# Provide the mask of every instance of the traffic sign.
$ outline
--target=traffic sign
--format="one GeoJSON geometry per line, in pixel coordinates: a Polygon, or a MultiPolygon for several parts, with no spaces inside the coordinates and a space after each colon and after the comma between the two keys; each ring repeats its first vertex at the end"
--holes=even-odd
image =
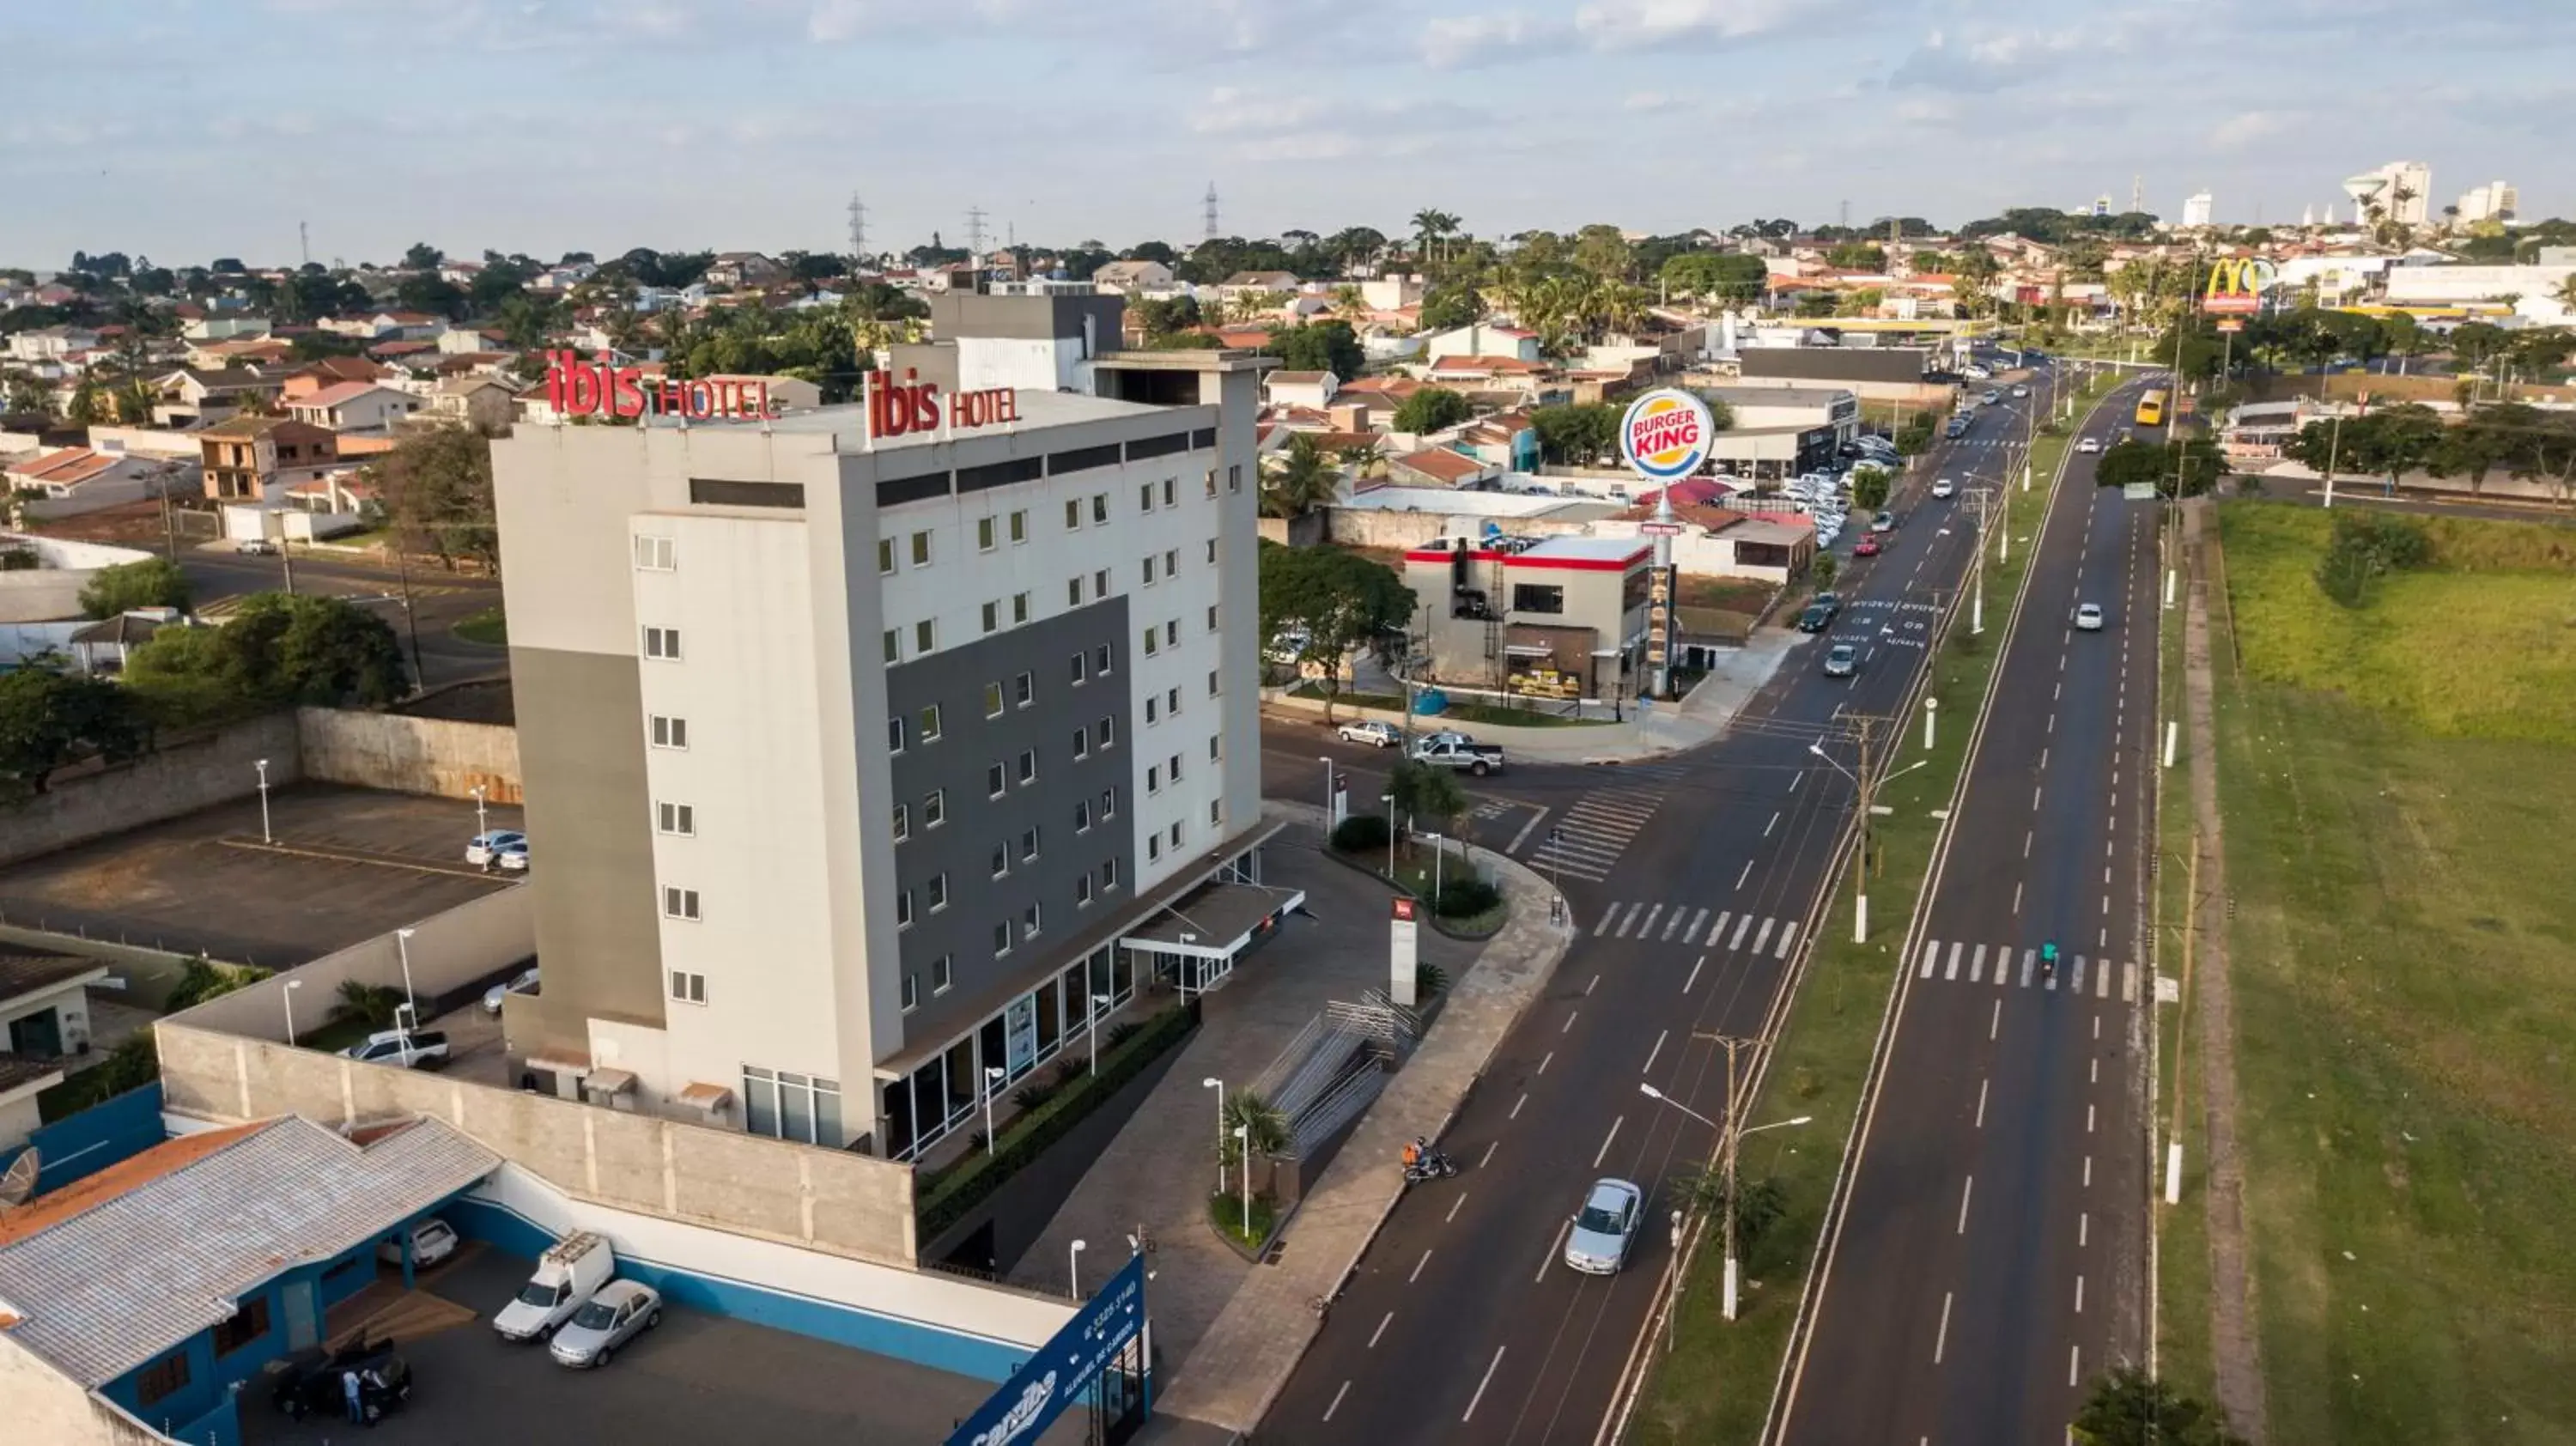
{"type": "Polygon", "coordinates": [[[1639,530],[1642,534],[1654,536],[1678,536],[1684,531],[1683,524],[1652,521],[1640,523],[1639,530]]]}

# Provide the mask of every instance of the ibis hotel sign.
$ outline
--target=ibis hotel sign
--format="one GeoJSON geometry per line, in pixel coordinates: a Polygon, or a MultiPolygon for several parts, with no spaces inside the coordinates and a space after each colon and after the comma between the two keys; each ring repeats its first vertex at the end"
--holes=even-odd
{"type": "Polygon", "coordinates": [[[899,383],[880,370],[864,373],[869,438],[876,439],[937,431],[944,420],[952,433],[1019,421],[1015,389],[1006,387],[950,392],[944,397],[935,383],[919,380],[917,371],[908,369],[899,383]]]}
{"type": "Polygon", "coordinates": [[[1631,468],[1648,481],[1667,483],[1693,475],[1708,458],[1715,429],[1712,415],[1706,404],[1689,392],[1669,388],[1650,391],[1637,398],[1625,412],[1619,430],[1620,450],[1631,468]]]}
{"type": "Polygon", "coordinates": [[[547,351],[547,402],[560,417],[600,416],[631,420],[649,415],[684,417],[693,421],[776,419],[766,380],[751,378],[692,380],[647,376],[639,366],[615,366],[604,352],[595,362],[584,363],[570,350],[547,351]]]}

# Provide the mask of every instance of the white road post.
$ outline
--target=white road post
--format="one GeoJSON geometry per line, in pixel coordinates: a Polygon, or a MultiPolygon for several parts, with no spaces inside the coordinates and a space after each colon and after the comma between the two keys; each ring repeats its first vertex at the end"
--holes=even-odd
{"type": "Polygon", "coordinates": [[[1925,715],[1923,747],[1928,751],[1935,747],[1935,730],[1938,702],[1937,698],[1927,697],[1924,702],[1925,715]]]}

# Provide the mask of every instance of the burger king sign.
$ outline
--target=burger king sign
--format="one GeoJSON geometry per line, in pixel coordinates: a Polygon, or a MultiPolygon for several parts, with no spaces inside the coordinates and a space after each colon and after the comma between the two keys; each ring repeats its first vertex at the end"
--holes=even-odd
{"type": "Polygon", "coordinates": [[[1619,434],[1622,452],[1631,467],[1647,481],[1672,482],[1692,475],[1707,460],[1715,426],[1708,406],[1688,392],[1670,388],[1653,390],[1637,398],[1625,412],[1619,434]]]}

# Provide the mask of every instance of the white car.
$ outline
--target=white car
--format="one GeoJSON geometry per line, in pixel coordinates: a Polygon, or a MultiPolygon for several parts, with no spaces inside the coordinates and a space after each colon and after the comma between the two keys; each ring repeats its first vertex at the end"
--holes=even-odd
{"type": "Polygon", "coordinates": [[[408,1236],[412,1261],[416,1269],[426,1269],[436,1266],[455,1253],[460,1243],[457,1232],[443,1219],[431,1217],[413,1223],[408,1229],[379,1244],[377,1254],[380,1261],[399,1266],[403,1257],[403,1237],[408,1236]]]}
{"type": "Polygon", "coordinates": [[[1618,1273],[1638,1233],[1644,1194],[1636,1184],[1618,1178],[1604,1178],[1593,1183],[1580,1212],[1574,1217],[1567,1234],[1563,1257],[1568,1268],[1584,1274],[1608,1275],[1618,1273]]]}
{"type": "Polygon", "coordinates": [[[2081,454],[2098,454],[2101,450],[2101,445],[2098,437],[2086,436],[2078,441],[2076,451],[2081,454]]]}
{"type": "Polygon", "coordinates": [[[2094,631],[2102,630],[2104,626],[2104,616],[2102,608],[2097,604],[2087,602],[2079,605],[2075,614],[2075,626],[2077,630],[2094,631]]]}
{"type": "Polygon", "coordinates": [[[1955,481],[1947,476],[1936,479],[1931,489],[1931,495],[1936,498],[1949,498],[1955,496],[1956,490],[1955,481]]]}
{"type": "Polygon", "coordinates": [[[487,1014],[497,1016],[503,1011],[505,996],[511,993],[536,994],[540,986],[538,967],[531,967],[504,984],[497,984],[489,988],[483,997],[482,1006],[487,1014]]]}
{"type": "Polygon", "coordinates": [[[1342,741],[1363,744],[1380,748],[1399,745],[1402,740],[1401,731],[1393,724],[1378,720],[1364,720],[1345,723],[1337,727],[1337,734],[1342,741]]]}
{"type": "Polygon", "coordinates": [[[2012,388],[2012,396],[2018,399],[2027,398],[2031,395],[2029,385],[2017,385],[2012,388]]]}
{"type": "MultiPolygon", "coordinates": [[[[493,830],[473,836],[465,849],[464,860],[467,864],[479,867],[490,867],[502,864],[505,852],[515,846],[523,852],[528,838],[524,833],[510,830],[493,830]]],[[[525,867],[524,856],[519,867],[525,867]]]]}

